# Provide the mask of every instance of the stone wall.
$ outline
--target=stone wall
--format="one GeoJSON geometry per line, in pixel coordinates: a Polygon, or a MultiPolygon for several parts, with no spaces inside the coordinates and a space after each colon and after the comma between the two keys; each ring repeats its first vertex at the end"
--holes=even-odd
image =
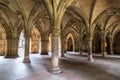
{"type": "Polygon", "coordinates": [[[0,40],[0,56],[6,55],[5,54],[6,49],[5,51],[6,48],[5,45],[5,40],[0,40]]]}

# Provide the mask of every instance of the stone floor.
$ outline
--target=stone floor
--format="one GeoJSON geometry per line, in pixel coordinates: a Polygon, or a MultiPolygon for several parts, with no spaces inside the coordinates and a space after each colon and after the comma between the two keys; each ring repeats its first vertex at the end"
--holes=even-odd
{"type": "Polygon", "coordinates": [[[102,57],[98,55],[94,55],[95,61],[96,62],[91,62],[87,61],[86,55],[80,56],[79,54],[75,53],[67,53],[65,58],[60,58],[60,66],[63,71],[63,73],[59,74],[52,74],[48,72],[48,70],[50,67],[50,56],[40,56],[39,54],[35,55],[32,54],[30,57],[31,61],[31,64],[27,63],[22,63],[23,58],[22,57],[14,59],[5,59],[2,57],[0,57],[0,80],[120,80],[120,57],[116,56],[107,56],[106,58],[102,58],[102,57]]]}

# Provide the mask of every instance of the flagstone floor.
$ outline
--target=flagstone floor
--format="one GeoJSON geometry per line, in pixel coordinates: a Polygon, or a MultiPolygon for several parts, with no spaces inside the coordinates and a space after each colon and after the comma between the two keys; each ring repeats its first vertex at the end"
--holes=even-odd
{"type": "Polygon", "coordinates": [[[81,56],[78,54],[73,52],[65,54],[66,57],[62,58],[60,58],[60,66],[63,71],[61,74],[52,74],[47,70],[50,69],[51,63],[51,56],[42,56],[38,54],[32,54],[30,55],[31,63],[22,63],[23,57],[18,58],[14,59],[4,59],[4,57],[0,57],[0,80],[120,80],[120,56],[108,56],[105,58],[104,58],[99,55],[94,55],[95,61],[96,62],[91,62],[87,61],[87,57],[84,53],[83,56],[81,56]]]}

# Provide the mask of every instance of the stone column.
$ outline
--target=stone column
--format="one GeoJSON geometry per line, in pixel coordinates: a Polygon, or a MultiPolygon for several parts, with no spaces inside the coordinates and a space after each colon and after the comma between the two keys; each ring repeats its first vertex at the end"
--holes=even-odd
{"type": "Polygon", "coordinates": [[[48,55],[48,46],[49,40],[42,40],[41,45],[41,55],[48,55]]]}
{"type": "Polygon", "coordinates": [[[113,38],[111,37],[109,41],[110,43],[110,54],[113,55],[113,38]]]}
{"type": "Polygon", "coordinates": [[[82,55],[82,40],[80,40],[79,43],[79,54],[82,55]]]}
{"type": "Polygon", "coordinates": [[[5,58],[10,58],[11,56],[12,50],[11,52],[12,44],[11,45],[12,41],[10,37],[8,38],[7,39],[7,50],[5,56],[5,58]]]}
{"type": "Polygon", "coordinates": [[[29,46],[30,42],[30,37],[29,36],[25,36],[25,51],[24,58],[23,62],[26,63],[30,63],[32,61],[30,61],[29,57],[30,47],[29,49],[30,45],[29,46]]]}
{"type": "Polygon", "coordinates": [[[65,40],[64,45],[64,53],[68,52],[67,51],[67,42],[65,40]]]}
{"type": "Polygon", "coordinates": [[[89,38],[88,41],[88,60],[92,62],[94,62],[93,56],[92,53],[92,38],[89,38]]]}
{"type": "Polygon", "coordinates": [[[17,56],[15,57],[18,57],[18,39],[17,38],[13,38],[12,41],[13,48],[12,46],[13,53],[17,56]]]}
{"type": "Polygon", "coordinates": [[[104,37],[103,36],[101,46],[102,52],[102,56],[105,57],[106,55],[106,38],[104,37]]]}
{"type": "Polygon", "coordinates": [[[65,52],[64,47],[65,49],[64,39],[61,39],[61,57],[65,57],[64,52],[65,52]]]}
{"type": "Polygon", "coordinates": [[[79,52],[79,42],[77,41],[74,42],[75,46],[74,51],[77,52],[79,52]]]}
{"type": "Polygon", "coordinates": [[[18,45],[17,40],[17,38],[13,38],[9,37],[8,39],[7,37],[7,50],[5,56],[5,58],[14,58],[18,57],[17,48],[18,48],[17,43],[18,45]]]}
{"type": "Polygon", "coordinates": [[[60,70],[59,63],[59,56],[58,52],[59,48],[59,42],[60,34],[59,30],[53,30],[52,35],[52,64],[51,73],[61,73],[63,71],[60,70]]]}

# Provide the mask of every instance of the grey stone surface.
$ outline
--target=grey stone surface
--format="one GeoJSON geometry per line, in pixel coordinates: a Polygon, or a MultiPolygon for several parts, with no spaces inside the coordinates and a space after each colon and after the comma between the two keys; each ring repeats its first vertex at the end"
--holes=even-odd
{"type": "Polygon", "coordinates": [[[9,59],[5,59],[2,57],[0,57],[0,80],[120,80],[120,75],[119,77],[120,71],[120,58],[119,56],[115,57],[109,56],[105,58],[103,58],[99,56],[95,56],[95,62],[91,62],[87,61],[87,56],[85,55],[81,56],[73,53],[74,54],[68,54],[64,55],[67,57],[60,59],[60,67],[62,68],[63,72],[64,73],[58,74],[52,74],[47,70],[50,68],[51,62],[50,56],[42,56],[34,54],[32,54],[30,58],[31,58],[31,63],[22,63],[23,58],[9,59]]]}

